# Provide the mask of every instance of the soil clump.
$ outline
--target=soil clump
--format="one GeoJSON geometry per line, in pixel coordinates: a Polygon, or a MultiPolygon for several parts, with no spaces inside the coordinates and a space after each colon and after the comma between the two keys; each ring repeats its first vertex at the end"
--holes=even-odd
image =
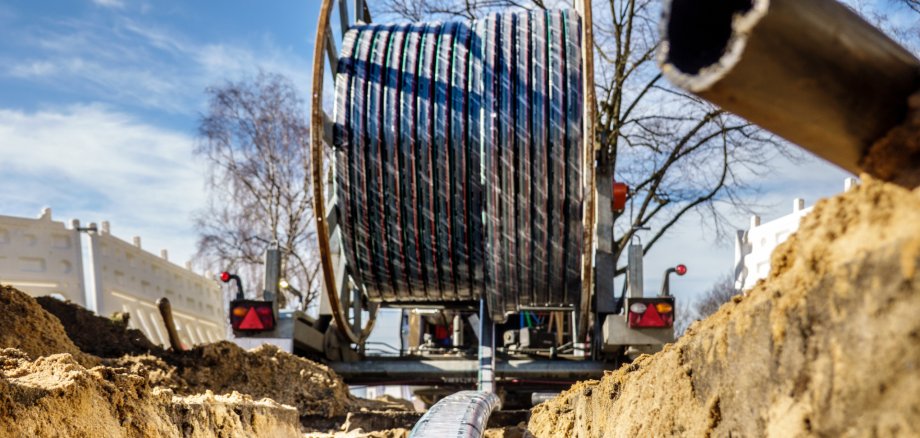
{"type": "Polygon", "coordinates": [[[83,352],[103,358],[116,358],[127,354],[134,355],[152,353],[162,355],[162,348],[148,340],[140,330],[129,328],[125,325],[104,317],[100,317],[80,306],[70,302],[65,302],[49,296],[35,297],[36,302],[46,311],[57,318],[63,326],[69,339],[83,352]]]}

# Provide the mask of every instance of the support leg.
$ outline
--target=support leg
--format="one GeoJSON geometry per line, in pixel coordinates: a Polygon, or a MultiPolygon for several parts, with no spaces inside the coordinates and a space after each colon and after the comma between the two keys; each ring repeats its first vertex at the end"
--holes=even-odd
{"type": "Polygon", "coordinates": [[[483,392],[495,393],[494,375],[495,365],[494,348],[495,342],[494,329],[494,325],[483,298],[480,302],[480,326],[479,349],[479,359],[478,390],[483,392]]]}

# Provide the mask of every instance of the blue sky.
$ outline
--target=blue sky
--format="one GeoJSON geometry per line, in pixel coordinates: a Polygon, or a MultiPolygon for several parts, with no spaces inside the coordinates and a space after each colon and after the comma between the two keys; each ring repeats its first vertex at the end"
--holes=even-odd
{"type": "Polygon", "coordinates": [[[43,206],[52,206],[56,220],[79,218],[83,223],[110,220],[114,234],[128,241],[133,235],[141,235],[148,250],[169,249],[173,260],[183,263],[194,253],[193,213],[205,203],[203,164],[192,155],[199,115],[205,109],[204,87],[254,74],[260,69],[287,74],[307,95],[309,64],[318,1],[231,2],[139,1],[120,0],[46,1],[13,1],[0,4],[0,215],[37,216],[43,206]]]}
{"type": "MultiPolygon", "coordinates": [[[[11,0],[0,3],[0,215],[36,217],[44,206],[52,207],[57,220],[77,218],[84,222],[111,221],[113,234],[129,241],[135,234],[143,237],[144,247],[155,253],[166,247],[174,261],[181,263],[193,256],[196,237],[191,217],[206,201],[203,163],[193,156],[197,122],[205,104],[204,89],[208,86],[254,74],[260,69],[286,74],[307,96],[317,0],[256,2],[252,1],[167,1],[98,0],[42,1],[11,0]]],[[[678,297],[691,297],[709,287],[718,276],[731,270],[733,242],[710,239],[705,225],[691,216],[652,252],[646,263],[646,289],[657,290],[664,268],[682,262],[690,266],[690,275],[671,284],[678,297]]],[[[766,221],[790,212],[793,197],[804,197],[810,206],[817,198],[840,192],[847,174],[812,158],[795,163],[779,161],[775,172],[758,181],[762,189],[759,212],[766,221]]],[[[727,211],[739,226],[747,225],[747,216],[727,211]]]]}

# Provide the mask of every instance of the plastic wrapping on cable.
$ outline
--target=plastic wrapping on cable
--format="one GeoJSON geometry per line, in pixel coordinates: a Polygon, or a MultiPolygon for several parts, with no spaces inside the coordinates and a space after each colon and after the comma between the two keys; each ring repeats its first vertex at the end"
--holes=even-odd
{"type": "Polygon", "coordinates": [[[475,391],[461,391],[444,398],[429,409],[413,428],[409,436],[413,438],[477,437],[483,436],[489,417],[493,411],[498,409],[500,403],[499,399],[495,394],[475,391]]]}
{"type": "Polygon", "coordinates": [[[522,306],[561,306],[577,304],[581,290],[582,223],[582,75],[580,18],[572,11],[533,11],[502,15],[494,14],[481,21],[465,22],[361,25],[346,32],[336,77],[335,130],[337,208],[343,223],[343,242],[350,275],[365,287],[369,298],[376,301],[442,303],[486,299],[494,319],[504,321],[504,313],[516,311],[522,306]]]}

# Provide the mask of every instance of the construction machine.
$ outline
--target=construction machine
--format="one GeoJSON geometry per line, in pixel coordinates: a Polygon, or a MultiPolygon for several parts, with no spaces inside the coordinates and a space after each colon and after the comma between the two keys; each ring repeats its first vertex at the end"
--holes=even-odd
{"type": "MultiPolygon", "coordinates": [[[[428,387],[417,394],[430,403],[458,389],[473,387],[498,394],[506,407],[528,406],[580,379],[594,378],[637,355],[654,352],[674,339],[675,301],[670,292],[669,274],[685,275],[685,265],[668,268],[659,294],[645,296],[641,242],[629,245],[623,291],[615,291],[614,216],[625,207],[629,189],[615,180],[609,151],[594,144],[595,101],[591,2],[578,0],[573,11],[534,11],[493,15],[477,21],[374,24],[365,1],[322,0],[313,56],[311,117],[314,206],[324,294],[317,319],[298,311],[291,317],[294,351],[327,361],[349,384],[409,384],[428,387]],[[401,309],[401,343],[376,356],[367,341],[382,308],[401,309]]],[[[711,0],[666,0],[659,59],[665,75],[675,84],[727,108],[849,170],[867,169],[882,178],[910,184],[918,166],[872,167],[872,144],[906,117],[908,96],[920,88],[920,64],[917,59],[835,1],[751,0],[725,3],[711,0]]],[[[917,151],[907,151],[907,163],[916,163],[917,151]]]]}
{"type": "MultiPolygon", "coordinates": [[[[499,394],[507,408],[528,407],[543,394],[558,392],[577,380],[596,377],[636,355],[655,351],[674,339],[675,304],[667,286],[657,295],[645,296],[641,243],[630,246],[627,278],[620,293],[614,289],[613,217],[627,206],[628,187],[614,181],[612,167],[593,142],[594,100],[590,4],[578,2],[578,10],[494,14],[482,20],[447,23],[375,24],[365,3],[328,0],[321,4],[313,66],[312,138],[315,211],[324,292],[315,319],[304,312],[280,312],[271,300],[246,300],[240,291],[229,307],[236,336],[291,337],[294,352],[325,361],[350,384],[412,384],[420,398],[431,404],[456,390],[474,387],[499,394]],[[368,343],[380,309],[399,309],[399,346],[368,343]]],[[[278,293],[280,257],[266,255],[266,296],[278,293]]],[[[669,271],[683,276],[687,269],[681,265],[669,271]]],[[[236,281],[233,273],[224,273],[224,282],[236,281]]]]}

